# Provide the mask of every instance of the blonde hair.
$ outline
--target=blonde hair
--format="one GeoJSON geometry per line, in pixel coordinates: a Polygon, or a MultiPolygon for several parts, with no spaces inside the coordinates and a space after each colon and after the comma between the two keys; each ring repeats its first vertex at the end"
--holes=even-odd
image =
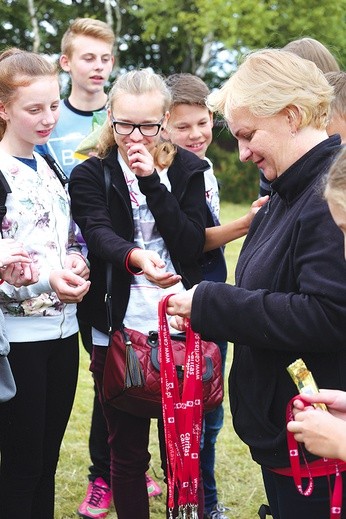
{"type": "MultiPolygon", "coordinates": [[[[56,65],[50,62],[45,58],[39,54],[22,50],[14,47],[6,50],[0,54],[0,102],[4,105],[10,105],[16,99],[18,87],[28,86],[38,78],[43,77],[50,76],[58,78],[58,74],[56,65]]],[[[6,129],[6,122],[0,117],[0,138],[1,140],[6,129]]]]}
{"type": "Polygon", "coordinates": [[[73,45],[75,37],[82,35],[94,38],[102,41],[110,45],[111,49],[113,49],[115,42],[115,35],[111,27],[106,22],[91,18],[77,18],[72,22],[67,30],[64,34],[61,41],[61,53],[69,58],[71,58],[74,49],[73,45]]]}
{"type": "MultiPolygon", "coordinates": [[[[169,110],[171,103],[171,94],[162,77],[153,72],[150,68],[138,70],[133,70],[122,75],[115,81],[109,93],[108,106],[112,109],[114,103],[125,94],[138,95],[149,93],[155,95],[159,92],[162,98],[162,106],[163,114],[169,110]]],[[[164,142],[158,145],[155,152],[154,157],[155,164],[162,168],[167,167],[171,164],[177,149],[173,144],[164,142]]],[[[102,129],[99,141],[98,155],[104,158],[115,144],[114,133],[107,120],[102,129]]]]}
{"type": "MultiPolygon", "coordinates": [[[[293,53],[277,49],[263,49],[247,55],[238,69],[219,90],[210,94],[207,101],[209,108],[224,115],[226,120],[231,111],[238,108],[246,108],[254,115],[258,117],[272,117],[284,109],[296,107],[301,117],[300,128],[310,125],[317,129],[325,129],[327,124],[329,109],[333,91],[323,74],[313,62],[301,58],[293,53]]],[[[296,113],[291,109],[291,113],[294,117],[296,113]]]]}
{"type": "Polygon", "coordinates": [[[326,177],[325,182],[324,195],[327,201],[331,201],[339,206],[346,212],[346,147],[343,147],[341,151],[337,156],[333,162],[326,177]]]}
{"type": "Polygon", "coordinates": [[[323,73],[338,71],[340,71],[340,68],[333,54],[329,51],[327,47],[317,40],[309,37],[305,37],[300,39],[294,40],[285,45],[282,50],[289,51],[294,53],[302,58],[313,61],[323,73]]]}

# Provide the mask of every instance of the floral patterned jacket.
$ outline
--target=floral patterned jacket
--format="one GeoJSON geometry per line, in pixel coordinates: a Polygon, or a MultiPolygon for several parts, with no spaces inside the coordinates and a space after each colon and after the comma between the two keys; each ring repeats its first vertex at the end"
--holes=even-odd
{"type": "MultiPolygon", "coordinates": [[[[39,280],[36,284],[18,288],[6,283],[0,284],[0,305],[5,317],[10,341],[16,341],[21,334],[18,330],[18,320],[13,318],[24,317],[26,325],[30,325],[29,318],[52,317],[50,321],[42,325],[42,322],[32,321],[38,337],[30,340],[46,340],[66,336],[77,329],[75,305],[67,305],[59,301],[49,284],[50,270],[63,268],[68,249],[79,249],[75,238],[73,223],[71,217],[69,196],[57,177],[42,157],[34,152],[37,163],[37,171],[7,153],[0,151],[0,168],[8,183],[12,192],[7,195],[6,204],[7,212],[2,223],[3,238],[12,238],[22,242],[39,269],[39,280]],[[47,324],[50,331],[41,338],[39,329],[46,328],[47,324]]],[[[27,327],[25,333],[28,337],[27,327]]]]}

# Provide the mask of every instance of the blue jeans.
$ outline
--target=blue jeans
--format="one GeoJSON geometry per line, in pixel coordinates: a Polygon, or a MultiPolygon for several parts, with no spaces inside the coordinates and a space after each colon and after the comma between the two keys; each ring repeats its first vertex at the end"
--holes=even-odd
{"type": "MultiPolygon", "coordinates": [[[[205,499],[204,502],[204,508],[205,512],[209,513],[217,503],[217,490],[214,469],[215,471],[215,447],[218,434],[223,425],[224,411],[223,405],[221,405],[204,416],[203,431],[201,442],[201,466],[205,499]]],[[[224,375],[227,350],[228,343],[226,341],[217,343],[220,349],[221,354],[223,375],[224,375]]]]}

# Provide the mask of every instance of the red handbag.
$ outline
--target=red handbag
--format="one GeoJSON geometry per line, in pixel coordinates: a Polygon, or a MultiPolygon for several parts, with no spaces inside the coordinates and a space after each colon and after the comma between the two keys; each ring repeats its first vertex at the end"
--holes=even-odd
{"type": "MultiPolygon", "coordinates": [[[[134,415],[151,418],[162,418],[162,402],[160,378],[160,351],[157,331],[152,331],[147,335],[131,329],[123,328],[113,333],[107,353],[103,379],[103,394],[105,401],[116,408],[134,415]]],[[[223,399],[223,382],[220,349],[214,342],[202,341],[202,371],[203,393],[203,412],[209,412],[221,404],[223,399]]],[[[186,349],[185,334],[170,335],[172,343],[174,361],[179,381],[180,392],[182,391],[185,363],[185,353],[186,349]]]]}

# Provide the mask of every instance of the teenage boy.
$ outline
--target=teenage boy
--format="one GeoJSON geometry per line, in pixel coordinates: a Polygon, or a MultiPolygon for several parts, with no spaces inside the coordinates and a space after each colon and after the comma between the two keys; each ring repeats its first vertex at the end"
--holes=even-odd
{"type": "MultiPolygon", "coordinates": [[[[211,161],[206,158],[206,152],[212,140],[213,117],[206,105],[206,99],[209,93],[208,87],[199,77],[186,73],[170,75],[166,80],[172,94],[172,104],[170,110],[170,117],[166,128],[163,132],[163,137],[168,139],[177,145],[188,150],[210,163],[210,169],[205,172],[206,200],[215,224],[218,224],[220,207],[219,202],[218,184],[214,174],[211,161]]],[[[201,466],[205,498],[205,506],[204,515],[205,519],[228,519],[224,514],[228,509],[218,502],[214,470],[215,466],[215,445],[217,436],[223,424],[223,406],[221,405],[216,409],[204,416],[204,428],[201,449],[201,466]]],[[[211,263],[215,268],[209,269],[205,274],[206,278],[216,281],[225,281],[226,274],[226,268],[219,264],[211,263]]],[[[223,370],[225,366],[227,348],[227,342],[218,342],[222,358],[223,370]]],[[[222,248],[219,252],[223,255],[222,248]]]]}
{"type": "MultiPolygon", "coordinates": [[[[207,85],[197,76],[187,73],[170,75],[166,80],[172,95],[172,104],[170,110],[170,116],[166,128],[162,133],[163,138],[169,140],[177,145],[194,153],[201,158],[209,162],[210,168],[204,174],[207,203],[212,220],[209,224],[210,228],[206,229],[206,242],[205,251],[202,267],[205,279],[225,282],[227,273],[222,247],[227,243],[245,235],[255,214],[268,200],[268,196],[261,197],[253,203],[248,213],[238,219],[219,226],[219,214],[220,208],[218,186],[211,161],[206,157],[207,150],[212,141],[213,117],[206,104],[207,97],[209,92],[207,85]]],[[[203,436],[201,444],[201,465],[205,497],[204,519],[227,519],[225,513],[230,509],[218,502],[215,475],[215,445],[218,434],[223,424],[224,411],[222,405],[212,412],[205,415],[203,436]]],[[[221,352],[223,372],[225,368],[227,349],[227,342],[217,342],[221,352]]]]}
{"type": "MultiPolygon", "coordinates": [[[[65,173],[69,177],[74,166],[82,160],[75,157],[75,152],[82,140],[91,133],[95,114],[106,114],[105,106],[107,101],[105,87],[113,68],[114,59],[113,52],[115,41],[115,36],[111,28],[105,22],[88,18],[78,18],[70,24],[61,41],[61,53],[59,61],[61,68],[70,75],[71,83],[71,91],[69,97],[60,101],[60,115],[59,120],[47,144],[37,151],[50,154],[59,164],[65,173]]],[[[97,519],[107,517],[112,497],[110,486],[110,455],[107,441],[108,435],[106,424],[95,387],[89,442],[89,450],[91,462],[88,487],[85,498],[78,508],[77,513],[80,517],[97,519]]],[[[83,345],[91,357],[92,348],[91,326],[79,317],[79,326],[83,345]]]]}

